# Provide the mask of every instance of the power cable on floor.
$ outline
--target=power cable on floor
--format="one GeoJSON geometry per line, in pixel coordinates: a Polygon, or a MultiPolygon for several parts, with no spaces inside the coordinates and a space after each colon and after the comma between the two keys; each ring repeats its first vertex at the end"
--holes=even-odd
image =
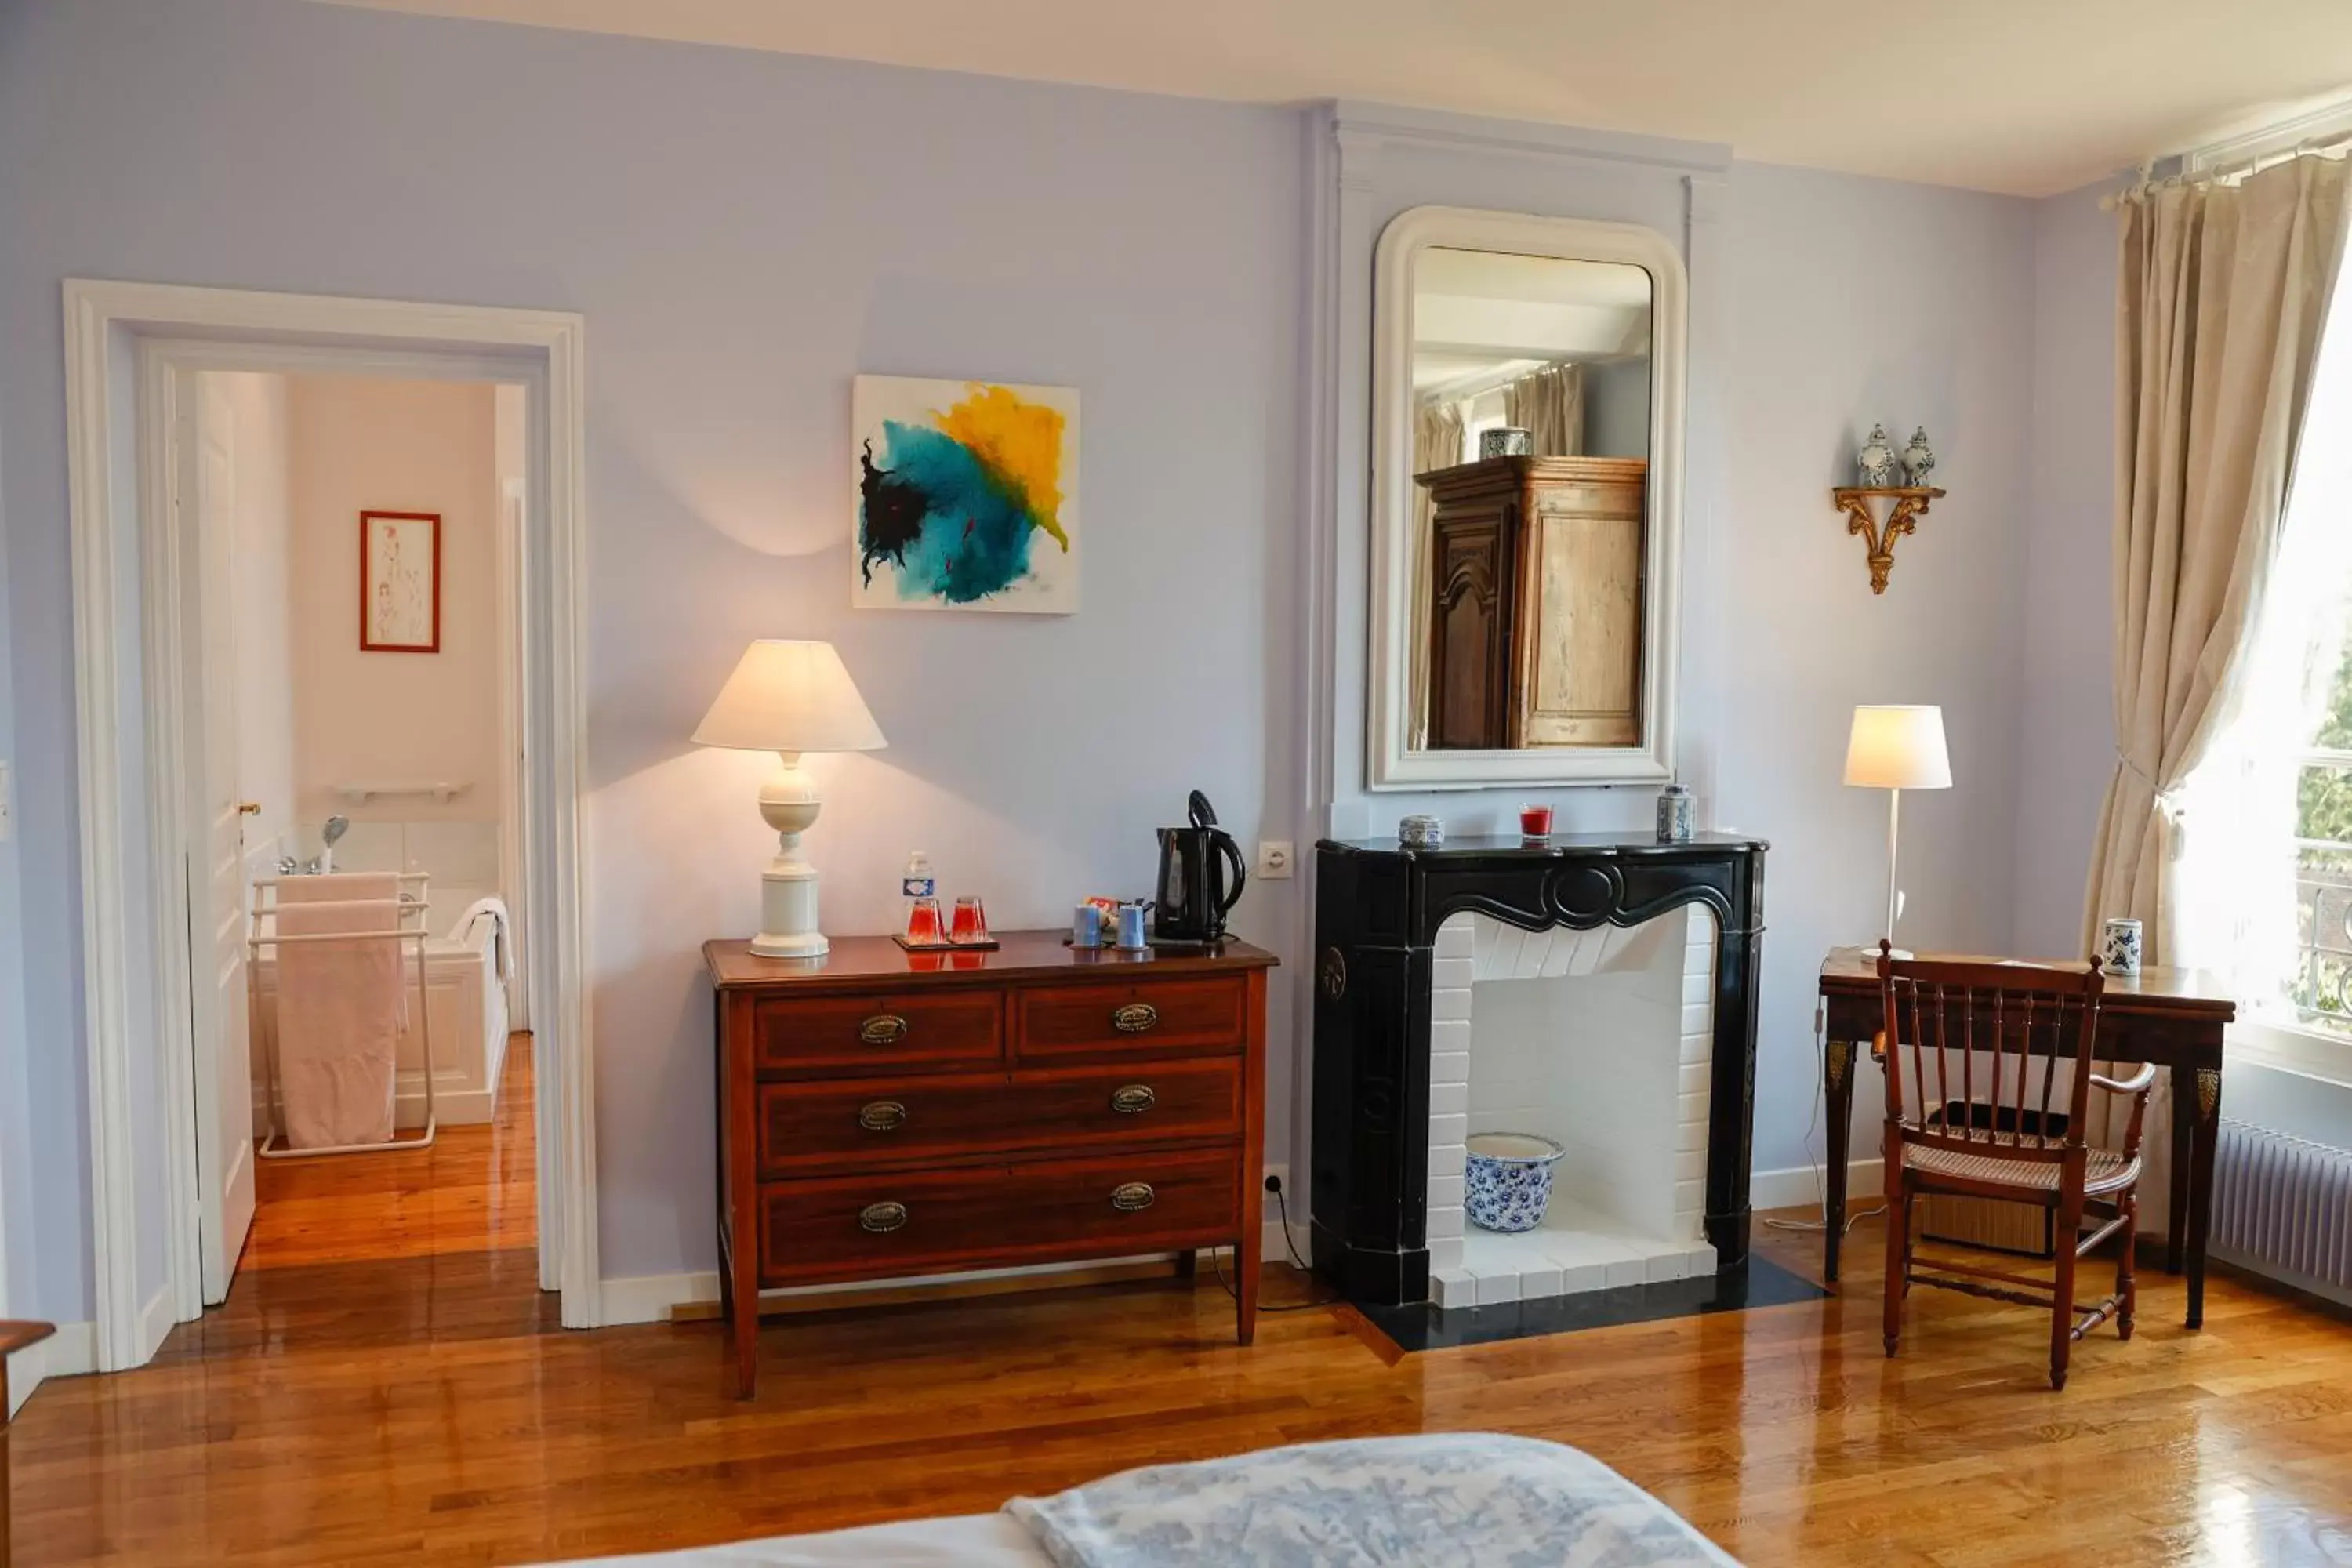
{"type": "MultiPolygon", "coordinates": [[[[1826,1164],[1826,1148],[1822,1162],[1811,1162],[1813,1136],[1822,1126],[1822,1109],[1826,1099],[1826,1002],[1817,1000],[1814,1031],[1817,1066],[1816,1093],[1803,1146],[1814,1172],[1818,1205],[1824,1217],[1812,1221],[1765,1218],[1762,1223],[1769,1228],[1797,1232],[1825,1233],[1828,1228],[1826,1197],[1822,1173],[1826,1164]]],[[[1848,1234],[1862,1220],[1882,1216],[1886,1211],[1885,1203],[1859,1211],[1849,1203],[1842,1235],[1848,1234]]],[[[1859,1055],[1848,1066],[1849,1073],[1859,1068],[1859,1055]]]]}
{"type": "MultiPolygon", "coordinates": [[[[1287,1217],[1286,1195],[1278,1177],[1267,1176],[1265,1188],[1276,1197],[1286,1248],[1295,1265],[1312,1279],[1312,1268],[1297,1251],[1287,1217]]],[[[1279,1306],[1262,1306],[1257,1309],[1261,1313],[1294,1312],[1324,1308],[1336,1304],[1339,1298],[1333,1298],[1279,1306]]],[[[1217,1278],[1228,1295],[1238,1301],[1238,1294],[1234,1283],[1225,1278],[1217,1249],[1211,1249],[1212,1263],[1217,1278]]]]}

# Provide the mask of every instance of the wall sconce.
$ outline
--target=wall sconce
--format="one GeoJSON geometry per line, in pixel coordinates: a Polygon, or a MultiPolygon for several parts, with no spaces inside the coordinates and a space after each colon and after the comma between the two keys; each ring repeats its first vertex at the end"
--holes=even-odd
{"type": "Polygon", "coordinates": [[[1874,595],[1884,595],[1894,562],[1893,548],[1898,536],[1916,532],[1916,521],[1927,514],[1931,501],[1946,495],[1944,489],[1930,487],[1842,487],[1832,489],[1833,502],[1847,518],[1848,533],[1864,537],[1874,595]],[[1881,522],[1873,502],[1891,502],[1881,522]]]}
{"type": "Polygon", "coordinates": [[[1925,482],[1936,465],[1923,428],[1916,431],[1899,458],[1900,471],[1909,483],[1892,484],[1898,472],[1898,460],[1882,426],[1874,426],[1856,458],[1863,485],[1832,489],[1832,501],[1847,520],[1848,532],[1864,538],[1874,595],[1884,595],[1894,561],[1895,540],[1905,534],[1915,533],[1917,521],[1927,515],[1931,501],[1948,493],[1925,482]],[[1883,515],[1874,503],[1887,502],[1883,515]]]}

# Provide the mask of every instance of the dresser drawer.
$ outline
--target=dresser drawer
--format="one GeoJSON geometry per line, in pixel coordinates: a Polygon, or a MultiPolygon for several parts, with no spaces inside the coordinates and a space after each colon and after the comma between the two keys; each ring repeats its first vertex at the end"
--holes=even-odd
{"type": "Polygon", "coordinates": [[[1024,1062],[1165,1054],[1171,1051],[1238,1053],[1243,1047],[1246,982],[1237,977],[1035,988],[1016,994],[1015,1058],[1024,1062]]]}
{"type": "Polygon", "coordinates": [[[834,1078],[915,1071],[947,1071],[993,1067],[1003,1059],[1003,1005],[1000,992],[974,992],[760,1001],[754,1014],[754,1059],[760,1076],[771,1078],[834,1078]]]}
{"type": "Polygon", "coordinates": [[[947,1075],[816,1084],[766,1084],[760,1090],[758,1164],[762,1176],[912,1163],[975,1154],[1239,1136],[1242,1114],[1240,1063],[1232,1058],[1025,1071],[1015,1075],[947,1075]]]}
{"type": "Polygon", "coordinates": [[[760,1282],[771,1285],[1160,1250],[1232,1240],[1237,1224],[1239,1161],[1229,1149],[987,1165],[946,1172],[887,1173],[766,1183],[759,1188],[760,1282]]]}

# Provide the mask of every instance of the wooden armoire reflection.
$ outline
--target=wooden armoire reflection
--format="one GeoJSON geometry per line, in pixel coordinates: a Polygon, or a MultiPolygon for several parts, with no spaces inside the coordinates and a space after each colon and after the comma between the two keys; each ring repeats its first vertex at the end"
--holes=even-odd
{"type": "Polygon", "coordinates": [[[1642,655],[1646,548],[1646,462],[1640,458],[1502,456],[1417,475],[1433,501],[1429,616],[1429,746],[1433,749],[1635,746],[1643,742],[1642,655]]]}

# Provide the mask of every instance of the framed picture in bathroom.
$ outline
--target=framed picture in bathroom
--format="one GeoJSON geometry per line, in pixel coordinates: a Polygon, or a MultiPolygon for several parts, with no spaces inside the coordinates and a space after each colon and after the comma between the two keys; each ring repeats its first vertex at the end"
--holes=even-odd
{"type": "Polygon", "coordinates": [[[438,652],[439,648],[441,598],[440,514],[368,510],[361,513],[361,563],[360,645],[362,651],[438,652]]]}

